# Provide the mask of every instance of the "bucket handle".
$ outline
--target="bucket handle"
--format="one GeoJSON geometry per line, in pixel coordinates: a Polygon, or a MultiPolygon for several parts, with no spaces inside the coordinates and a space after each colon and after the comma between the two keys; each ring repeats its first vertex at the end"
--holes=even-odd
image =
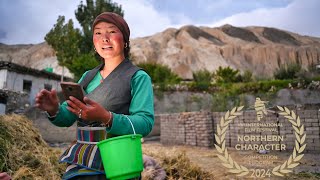
{"type": "Polygon", "coordinates": [[[129,121],[133,130],[134,134],[135,136],[136,134],[136,133],[132,122],[130,118],[126,115],[124,115],[129,121]]]}

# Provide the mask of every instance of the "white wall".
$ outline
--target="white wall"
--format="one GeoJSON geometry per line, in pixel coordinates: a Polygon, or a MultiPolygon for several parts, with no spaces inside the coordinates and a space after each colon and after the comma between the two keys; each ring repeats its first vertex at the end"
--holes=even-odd
{"type": "Polygon", "coordinates": [[[8,73],[7,69],[0,69],[0,89],[4,89],[4,88],[6,85],[7,75],[7,71],[8,73]]]}
{"type": "Polygon", "coordinates": [[[36,95],[40,90],[44,88],[44,84],[49,84],[55,89],[58,91],[61,91],[60,84],[60,80],[50,80],[46,78],[41,77],[37,77],[29,75],[22,74],[14,72],[8,72],[7,74],[6,87],[4,87],[4,88],[15,91],[19,91],[22,92],[23,90],[23,81],[26,80],[31,81],[32,83],[31,91],[29,95],[30,97],[29,101],[31,104],[32,106],[34,103],[34,99],[36,95]]]}

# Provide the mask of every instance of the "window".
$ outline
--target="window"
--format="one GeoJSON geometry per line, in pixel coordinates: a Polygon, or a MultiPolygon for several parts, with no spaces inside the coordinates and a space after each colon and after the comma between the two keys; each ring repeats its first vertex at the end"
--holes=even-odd
{"type": "Polygon", "coordinates": [[[47,89],[45,90],[51,91],[52,87],[52,85],[50,84],[44,84],[44,89],[47,89]]]}
{"type": "Polygon", "coordinates": [[[9,97],[5,94],[0,93],[0,115],[4,115],[6,113],[6,109],[7,99],[9,97]]]}
{"type": "Polygon", "coordinates": [[[0,104],[6,104],[7,102],[7,98],[8,96],[4,94],[0,94],[0,104]]]}
{"type": "Polygon", "coordinates": [[[27,80],[23,80],[23,91],[29,93],[31,92],[32,82],[32,81],[27,80]]]}

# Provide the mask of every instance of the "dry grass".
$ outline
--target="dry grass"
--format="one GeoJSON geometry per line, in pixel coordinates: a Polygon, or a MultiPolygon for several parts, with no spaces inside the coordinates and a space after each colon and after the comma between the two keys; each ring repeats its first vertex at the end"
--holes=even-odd
{"type": "Polygon", "coordinates": [[[61,153],[61,150],[52,148],[50,148],[42,138],[38,130],[34,128],[30,120],[23,116],[12,114],[14,115],[0,116],[0,171],[4,171],[9,173],[13,179],[35,180],[39,179],[60,179],[61,175],[65,169],[64,165],[58,164],[58,158],[61,153]]]}
{"type": "MultiPolygon", "coordinates": [[[[198,165],[192,162],[191,162],[186,153],[186,151],[180,148],[174,147],[169,147],[161,146],[153,144],[143,144],[143,153],[150,156],[154,158],[166,172],[168,180],[178,179],[193,180],[197,179],[206,180],[210,180],[215,179],[213,175],[213,174],[210,173],[201,169],[198,165]]],[[[151,178],[145,178],[145,177],[142,179],[153,179],[151,178]]]]}
{"type": "MultiPolygon", "coordinates": [[[[203,148],[191,146],[168,146],[157,143],[148,143],[143,145],[143,152],[153,157],[165,168],[169,179],[215,179],[219,180],[256,179],[288,180],[313,180],[320,179],[319,169],[320,169],[319,163],[320,157],[318,154],[306,154],[301,161],[301,165],[295,168],[293,173],[289,173],[284,177],[273,176],[264,178],[251,177],[250,175],[243,177],[238,177],[230,172],[222,165],[220,160],[217,156],[218,152],[213,148],[203,148]]],[[[240,152],[231,148],[228,149],[231,156],[238,162],[248,167],[255,167],[246,162],[243,156],[254,154],[254,152],[240,152]]],[[[289,157],[291,153],[287,152],[287,153],[278,152],[272,155],[276,155],[280,158],[274,161],[273,167],[278,163],[285,161],[289,157]]],[[[262,168],[257,166],[254,168],[262,168]]]]}

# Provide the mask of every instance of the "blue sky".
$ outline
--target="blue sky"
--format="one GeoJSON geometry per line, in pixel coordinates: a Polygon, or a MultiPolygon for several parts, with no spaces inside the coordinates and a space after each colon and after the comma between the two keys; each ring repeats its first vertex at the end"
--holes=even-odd
{"type": "MultiPolygon", "coordinates": [[[[113,0],[121,5],[125,13],[125,17],[131,29],[131,38],[142,37],[152,35],[158,32],[161,32],[170,27],[179,28],[182,26],[190,24],[197,26],[217,27],[227,23],[232,25],[241,27],[248,26],[262,26],[273,27],[286,30],[304,35],[320,37],[320,21],[317,20],[320,15],[319,9],[320,5],[320,0],[113,0]]],[[[76,25],[79,26],[74,16],[74,12],[81,0],[54,0],[0,0],[0,42],[7,44],[34,44],[43,42],[45,34],[51,29],[56,22],[58,16],[63,15],[68,19],[72,18],[76,25]]]]}

